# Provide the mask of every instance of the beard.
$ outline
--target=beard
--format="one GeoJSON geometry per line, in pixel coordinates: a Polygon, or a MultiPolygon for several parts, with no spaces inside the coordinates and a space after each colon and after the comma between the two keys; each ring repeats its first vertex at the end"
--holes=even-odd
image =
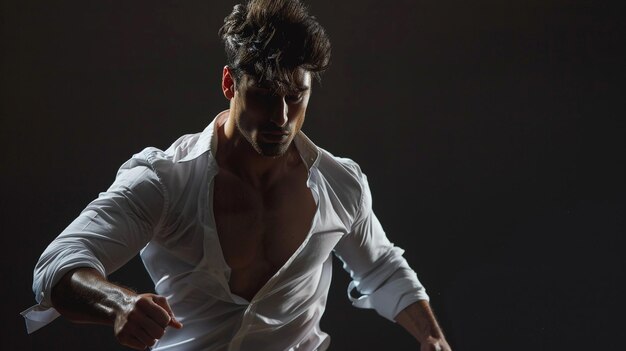
{"type": "Polygon", "coordinates": [[[267,157],[273,157],[271,158],[279,157],[285,154],[288,149],[290,144],[289,142],[283,143],[270,143],[256,142],[251,144],[256,151],[261,155],[267,157]]]}
{"type": "Polygon", "coordinates": [[[291,143],[291,138],[289,138],[284,142],[266,142],[258,140],[259,133],[256,134],[257,138],[253,138],[251,134],[248,133],[240,124],[238,119],[235,123],[239,131],[240,135],[243,135],[244,137],[256,152],[260,155],[265,157],[269,157],[273,158],[283,156],[287,151],[291,143]]]}

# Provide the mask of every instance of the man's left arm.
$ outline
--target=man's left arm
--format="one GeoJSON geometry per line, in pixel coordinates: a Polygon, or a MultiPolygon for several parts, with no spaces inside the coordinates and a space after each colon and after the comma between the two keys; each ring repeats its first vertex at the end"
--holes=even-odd
{"type": "Polygon", "coordinates": [[[420,300],[408,306],[399,313],[395,318],[396,322],[402,326],[421,343],[421,351],[451,351],[451,350],[429,304],[427,300],[420,300]]]}
{"type": "Polygon", "coordinates": [[[380,315],[401,325],[420,342],[422,351],[451,351],[428,303],[429,297],[416,275],[402,255],[404,251],[389,241],[380,223],[372,210],[372,198],[366,176],[359,171],[360,181],[362,188],[360,207],[349,233],[342,238],[335,248],[335,255],[344,262],[344,269],[350,273],[352,280],[348,289],[348,296],[355,307],[375,309],[380,315]],[[355,288],[362,296],[354,298],[351,293],[355,288]]]}

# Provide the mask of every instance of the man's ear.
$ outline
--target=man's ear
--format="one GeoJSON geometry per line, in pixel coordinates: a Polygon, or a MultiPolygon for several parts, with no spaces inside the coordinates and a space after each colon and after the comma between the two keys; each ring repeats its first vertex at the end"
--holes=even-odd
{"type": "Polygon", "coordinates": [[[234,97],[235,93],[235,83],[232,71],[228,66],[224,66],[222,76],[222,90],[225,97],[229,100],[230,100],[234,97]]]}

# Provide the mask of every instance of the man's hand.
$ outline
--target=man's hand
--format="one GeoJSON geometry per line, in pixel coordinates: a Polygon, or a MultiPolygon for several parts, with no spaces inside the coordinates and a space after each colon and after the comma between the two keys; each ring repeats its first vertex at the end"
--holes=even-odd
{"type": "Polygon", "coordinates": [[[437,322],[428,302],[423,300],[414,303],[408,306],[396,316],[395,320],[401,325],[421,343],[421,351],[451,351],[451,348],[448,344],[437,322]]]}
{"type": "Polygon", "coordinates": [[[135,296],[120,312],[116,314],[114,325],[114,332],[116,337],[121,344],[138,350],[143,350],[154,345],[164,334],[167,327],[182,328],[182,324],[176,319],[167,301],[164,297],[148,293],[135,296]]]}

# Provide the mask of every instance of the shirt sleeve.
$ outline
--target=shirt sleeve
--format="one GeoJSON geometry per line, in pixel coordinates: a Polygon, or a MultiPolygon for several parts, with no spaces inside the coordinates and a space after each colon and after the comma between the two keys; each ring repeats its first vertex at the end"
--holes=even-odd
{"type": "Polygon", "coordinates": [[[52,287],[70,270],[80,267],[94,268],[106,276],[118,269],[138,253],[150,240],[159,225],[167,206],[166,193],[150,161],[151,154],[146,149],[122,165],[114,182],[107,191],[99,194],[63,232],[50,243],[41,256],[34,270],[33,290],[38,304],[23,312],[29,333],[45,325],[59,315],[49,310],[52,306],[50,296],[52,287]]]}
{"type": "Polygon", "coordinates": [[[370,308],[376,310],[378,314],[394,322],[395,317],[406,307],[416,301],[429,299],[423,286],[402,255],[404,251],[389,241],[379,221],[372,210],[372,198],[366,176],[362,174],[361,182],[362,186],[361,205],[350,233],[343,237],[335,248],[335,254],[344,262],[344,268],[350,275],[352,280],[348,287],[348,296],[354,306],[361,308],[370,308]],[[352,296],[352,291],[356,288],[361,295],[357,298],[352,296]]]}

